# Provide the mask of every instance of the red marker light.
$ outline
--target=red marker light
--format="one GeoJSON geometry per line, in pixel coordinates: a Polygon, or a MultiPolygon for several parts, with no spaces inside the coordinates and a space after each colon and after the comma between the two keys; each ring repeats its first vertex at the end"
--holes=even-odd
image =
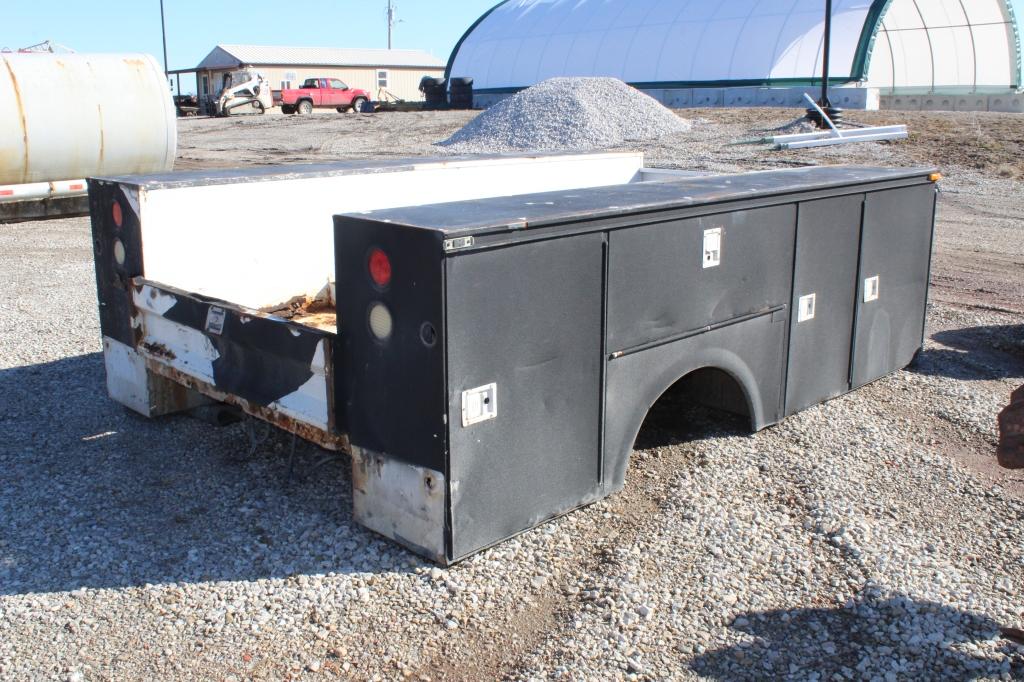
{"type": "Polygon", "coordinates": [[[112,206],[112,217],[116,227],[121,228],[123,221],[123,214],[121,206],[119,202],[115,201],[112,206]]]}
{"type": "Polygon", "coordinates": [[[374,248],[370,253],[368,263],[369,273],[374,283],[380,287],[385,287],[389,285],[392,277],[392,269],[390,261],[387,255],[380,248],[374,248]]]}

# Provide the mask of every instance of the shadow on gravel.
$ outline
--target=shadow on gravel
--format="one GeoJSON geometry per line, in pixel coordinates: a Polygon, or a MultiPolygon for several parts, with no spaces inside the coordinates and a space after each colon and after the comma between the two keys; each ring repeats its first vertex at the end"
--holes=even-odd
{"type": "Polygon", "coordinates": [[[885,601],[855,604],[852,608],[813,608],[745,613],[735,620],[731,630],[744,638],[740,643],[704,653],[692,660],[691,669],[705,678],[727,680],[798,679],[883,679],[892,672],[890,679],[930,679],[963,680],[1000,677],[1008,673],[1018,680],[1024,672],[1024,655],[1018,646],[1001,637],[1000,625],[987,617],[939,604],[900,596],[885,601]]]}
{"type": "Polygon", "coordinates": [[[964,380],[992,380],[1024,377],[1024,325],[997,325],[973,327],[939,332],[932,335],[932,340],[948,348],[928,349],[921,352],[910,367],[910,371],[924,375],[941,376],[964,380]]]}
{"type": "Polygon", "coordinates": [[[220,428],[182,415],[148,420],[124,409],[106,396],[102,354],[97,353],[0,372],[0,595],[96,588],[116,588],[158,583],[283,578],[302,574],[407,571],[425,562],[357,526],[351,518],[351,481],[347,457],[334,456],[318,467],[326,452],[298,440],[294,477],[288,478],[290,436],[275,429],[252,457],[245,423],[220,428]]]}

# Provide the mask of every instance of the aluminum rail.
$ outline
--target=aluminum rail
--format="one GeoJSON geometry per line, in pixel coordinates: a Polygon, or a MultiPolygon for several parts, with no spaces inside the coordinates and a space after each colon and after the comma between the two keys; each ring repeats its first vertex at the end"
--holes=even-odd
{"type": "MultiPolygon", "coordinates": [[[[847,138],[854,138],[869,134],[896,132],[906,132],[906,125],[900,125],[870,127],[842,130],[842,137],[847,138]]],[[[799,142],[811,140],[817,140],[836,137],[829,131],[823,131],[821,132],[805,133],[777,136],[771,138],[767,138],[766,142],[774,143],[793,142],[799,142]]]]}
{"type": "Polygon", "coordinates": [[[872,133],[853,136],[844,136],[840,138],[835,137],[813,140],[781,143],[777,145],[777,149],[801,149],[836,145],[857,142],[878,141],[904,139],[908,138],[908,133],[904,131],[902,132],[872,133]]]}
{"type": "Polygon", "coordinates": [[[805,92],[804,97],[821,116],[832,130],[815,134],[776,137],[772,140],[778,150],[811,148],[856,142],[904,139],[909,137],[905,126],[869,127],[843,131],[839,130],[821,107],[805,92]]]}

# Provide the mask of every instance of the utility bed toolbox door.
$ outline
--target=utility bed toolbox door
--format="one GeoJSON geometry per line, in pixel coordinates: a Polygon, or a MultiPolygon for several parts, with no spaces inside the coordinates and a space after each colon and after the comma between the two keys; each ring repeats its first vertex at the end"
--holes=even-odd
{"type": "Polygon", "coordinates": [[[799,206],[787,384],[786,389],[786,414],[790,415],[802,409],[847,392],[849,388],[851,353],[863,195],[859,194],[803,203],[799,206]]]}
{"type": "Polygon", "coordinates": [[[596,498],[599,466],[604,234],[593,234],[452,256],[447,260],[447,302],[451,507],[453,555],[456,559],[596,498]],[[465,425],[463,407],[478,408],[464,392],[493,385],[493,392],[481,392],[495,416],[465,425]]]}
{"type": "Polygon", "coordinates": [[[857,303],[858,307],[853,362],[853,389],[908,365],[922,345],[936,194],[935,185],[928,184],[870,193],[865,200],[857,303]]]}
{"type": "Polygon", "coordinates": [[[608,350],[612,352],[638,347],[789,302],[792,272],[796,208],[794,203],[671,221],[612,232],[610,239],[608,350]]]}

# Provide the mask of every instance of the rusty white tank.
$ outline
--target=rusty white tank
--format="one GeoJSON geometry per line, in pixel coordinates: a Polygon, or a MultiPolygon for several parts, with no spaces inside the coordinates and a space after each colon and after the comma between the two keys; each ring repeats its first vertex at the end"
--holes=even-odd
{"type": "Polygon", "coordinates": [[[6,186],[10,194],[21,193],[10,186],[82,179],[90,176],[147,173],[171,170],[175,156],[177,139],[175,112],[165,76],[154,58],[144,54],[79,54],[11,53],[0,55],[0,190],[6,186]]]}

